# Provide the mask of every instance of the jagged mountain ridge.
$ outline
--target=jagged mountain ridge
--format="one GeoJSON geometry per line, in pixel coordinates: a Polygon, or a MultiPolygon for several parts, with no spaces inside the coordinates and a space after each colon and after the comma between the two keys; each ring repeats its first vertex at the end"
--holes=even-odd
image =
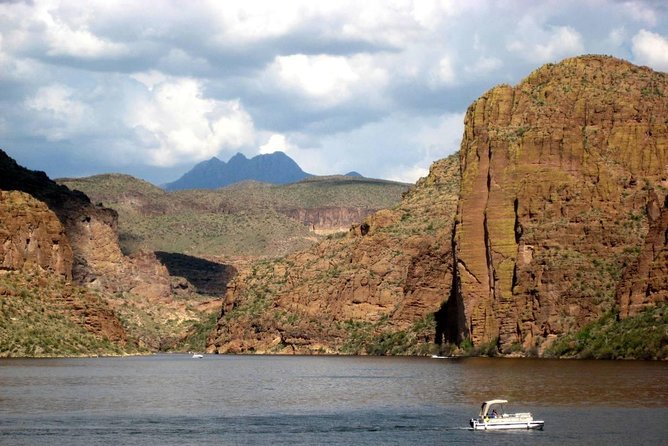
{"type": "Polygon", "coordinates": [[[396,210],[373,215],[342,240],[330,240],[279,261],[259,263],[231,284],[216,331],[210,339],[209,350],[218,352],[353,353],[415,353],[419,344],[468,341],[475,346],[505,352],[543,354],[555,340],[572,333],[616,310],[622,318],[647,308],[664,305],[668,297],[666,203],[668,188],[668,76],[609,56],[584,56],[541,67],[515,87],[501,85],[484,94],[467,111],[458,169],[438,167],[406,199],[422,200],[422,219],[430,224],[414,228],[404,201],[396,210]],[[462,183],[454,198],[424,188],[425,183],[462,183]],[[439,228],[438,243],[429,242],[429,228],[439,228]],[[628,273],[636,276],[630,287],[624,287],[628,273]],[[401,237],[379,238],[387,230],[401,237]],[[406,306],[412,309],[409,317],[401,317],[406,306]]]}
{"type": "Polygon", "coordinates": [[[295,161],[283,152],[278,151],[270,154],[261,154],[249,159],[239,152],[226,163],[215,157],[197,164],[176,181],[166,184],[165,189],[169,191],[188,189],[215,189],[246,180],[252,180],[274,184],[285,184],[295,182],[311,176],[300,168],[295,161]]]}

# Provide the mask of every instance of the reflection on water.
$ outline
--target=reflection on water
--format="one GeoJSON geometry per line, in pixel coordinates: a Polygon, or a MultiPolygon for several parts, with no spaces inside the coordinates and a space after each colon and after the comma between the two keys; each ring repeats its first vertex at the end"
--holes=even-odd
{"type": "Polygon", "coordinates": [[[668,365],[660,362],[626,361],[501,359],[473,358],[461,362],[462,372],[473,386],[464,386],[467,390],[466,399],[480,400],[490,395],[503,395],[506,399],[534,404],[564,405],[568,406],[601,405],[616,407],[668,407],[668,365]]]}
{"type": "MultiPolygon", "coordinates": [[[[232,444],[275,444],[281,438],[292,444],[336,443],[341,444],[406,444],[447,437],[449,443],[472,444],[482,438],[461,430],[485,398],[504,398],[546,420],[546,430],[539,439],[543,444],[600,444],[601,439],[620,442],[642,439],[647,442],[668,438],[667,423],[645,423],[668,415],[668,364],[659,362],[501,359],[462,359],[456,360],[421,358],[209,356],[196,361],[185,355],[121,358],[0,360],[0,444],[33,444],[47,438],[51,444],[90,444],[91,437],[119,444],[221,444],[221,434],[232,444]]],[[[496,436],[493,443],[532,444],[536,437],[496,436]]]]}

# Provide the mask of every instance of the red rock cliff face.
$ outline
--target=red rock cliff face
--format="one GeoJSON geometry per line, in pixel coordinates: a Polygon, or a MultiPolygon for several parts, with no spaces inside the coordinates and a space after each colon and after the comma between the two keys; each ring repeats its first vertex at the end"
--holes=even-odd
{"type": "MultiPolygon", "coordinates": [[[[0,269],[3,274],[0,278],[0,300],[12,299],[26,301],[27,312],[39,310],[29,308],[36,295],[47,302],[45,306],[51,315],[61,313],[70,317],[72,321],[99,338],[105,338],[124,346],[128,338],[119,320],[106,303],[91,293],[78,290],[71,283],[74,259],[73,252],[64,226],[54,212],[50,210],[46,204],[23,192],[0,190],[0,269]],[[13,291],[13,287],[5,287],[5,274],[13,274],[24,275],[22,281],[32,296],[32,301],[13,291]],[[37,283],[29,285],[33,280],[37,283]]],[[[42,334],[52,328],[46,325],[40,327],[42,334]]],[[[12,354],[11,351],[0,351],[0,355],[12,354]]],[[[62,333],[54,332],[54,336],[59,337],[62,333]]]]}
{"type": "Polygon", "coordinates": [[[456,294],[460,296],[467,323],[457,328],[459,338],[470,337],[476,345],[496,340],[503,350],[517,344],[527,348],[541,345],[544,340],[574,330],[595,319],[615,305],[615,291],[624,268],[634,261],[648,231],[644,209],[655,192],[665,196],[665,190],[657,187],[668,176],[668,76],[609,57],[584,56],[540,68],[516,87],[498,86],[481,97],[468,109],[461,151],[462,185],[455,232],[457,275],[456,294]]]}
{"type": "Polygon", "coordinates": [[[67,279],[71,279],[73,258],[71,247],[63,226],[54,213],[43,203],[25,193],[14,191],[0,191],[0,268],[10,270],[20,270],[25,267],[36,266],[49,270],[67,279]]]}
{"type": "Polygon", "coordinates": [[[637,261],[626,270],[619,286],[617,296],[619,304],[619,313],[621,318],[634,316],[646,308],[668,300],[668,195],[664,200],[663,208],[659,205],[658,197],[653,197],[646,208],[650,224],[649,231],[637,261]]]}
{"type": "Polygon", "coordinates": [[[71,190],[52,181],[42,172],[31,171],[20,166],[2,151],[0,151],[0,190],[13,191],[22,191],[43,202],[53,214],[57,216],[64,228],[73,258],[70,262],[72,277],[77,283],[113,292],[126,291],[133,291],[140,294],[146,289],[148,299],[159,293],[164,297],[170,297],[169,276],[166,269],[154,258],[150,266],[145,258],[140,262],[135,259],[126,257],[122,253],[118,242],[117,227],[117,213],[111,209],[92,204],[87,196],[80,192],[71,190]]]}
{"type": "Polygon", "coordinates": [[[351,207],[326,207],[328,208],[292,209],[279,210],[279,212],[291,218],[298,220],[310,228],[310,230],[316,233],[329,233],[347,231],[351,226],[361,221],[366,217],[374,213],[378,209],[371,209],[351,207]]]}

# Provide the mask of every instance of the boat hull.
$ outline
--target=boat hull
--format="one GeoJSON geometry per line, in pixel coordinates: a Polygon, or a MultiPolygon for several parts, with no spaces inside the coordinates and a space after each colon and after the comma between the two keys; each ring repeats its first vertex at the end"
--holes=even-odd
{"type": "Polygon", "coordinates": [[[472,419],[470,423],[472,430],[508,430],[512,429],[529,430],[542,430],[544,426],[544,421],[535,420],[517,421],[493,420],[487,421],[472,419]]]}

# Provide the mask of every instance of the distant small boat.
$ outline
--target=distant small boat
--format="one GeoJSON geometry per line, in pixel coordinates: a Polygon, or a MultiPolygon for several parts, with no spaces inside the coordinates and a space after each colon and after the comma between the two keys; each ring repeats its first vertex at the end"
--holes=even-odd
{"type": "Polygon", "coordinates": [[[537,429],[542,430],[544,425],[544,421],[534,420],[530,412],[518,413],[505,413],[504,406],[509,401],[498,399],[483,402],[478,417],[470,419],[470,425],[473,430],[490,430],[513,429],[537,429]]]}
{"type": "Polygon", "coordinates": [[[431,354],[431,358],[436,359],[446,359],[450,358],[448,356],[432,355],[431,354]]]}
{"type": "Polygon", "coordinates": [[[205,355],[196,353],[192,355],[192,358],[196,359],[200,359],[204,357],[204,356],[205,355]]]}

